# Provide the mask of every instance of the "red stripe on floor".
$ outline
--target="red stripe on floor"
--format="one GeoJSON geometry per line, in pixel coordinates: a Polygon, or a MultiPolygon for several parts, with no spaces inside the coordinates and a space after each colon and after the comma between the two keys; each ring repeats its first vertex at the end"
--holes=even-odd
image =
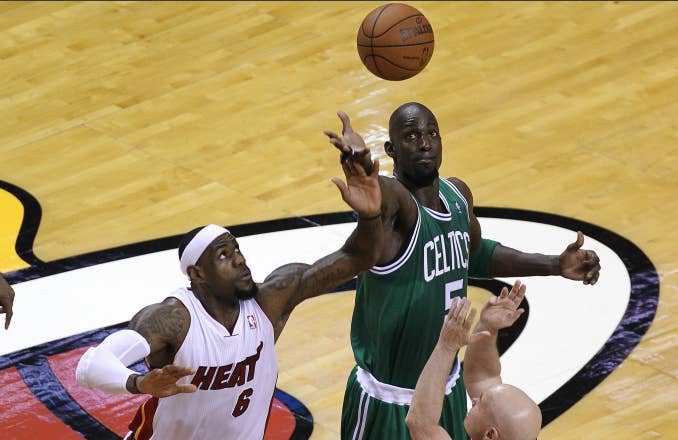
{"type": "Polygon", "coordinates": [[[26,386],[15,367],[0,371],[0,420],[1,432],[0,437],[4,440],[34,440],[39,439],[64,440],[83,439],[80,435],[73,431],[47,409],[43,405],[26,386]]]}

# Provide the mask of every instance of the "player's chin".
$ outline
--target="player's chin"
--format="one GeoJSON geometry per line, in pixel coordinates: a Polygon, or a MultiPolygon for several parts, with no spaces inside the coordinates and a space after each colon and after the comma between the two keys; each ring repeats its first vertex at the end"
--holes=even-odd
{"type": "Polygon", "coordinates": [[[435,165],[427,164],[422,166],[418,167],[412,180],[416,183],[420,185],[429,185],[439,178],[439,174],[438,169],[435,165]]]}
{"type": "Polygon", "coordinates": [[[255,298],[258,292],[258,288],[257,284],[251,281],[247,285],[241,286],[237,286],[237,289],[235,293],[236,298],[241,300],[255,298]]]}

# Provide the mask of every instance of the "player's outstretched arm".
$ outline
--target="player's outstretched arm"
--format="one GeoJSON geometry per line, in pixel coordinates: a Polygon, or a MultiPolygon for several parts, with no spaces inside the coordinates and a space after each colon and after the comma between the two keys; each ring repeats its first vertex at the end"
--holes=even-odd
{"type": "Polygon", "coordinates": [[[476,313],[475,308],[469,312],[471,303],[469,299],[456,297],[453,301],[441,331],[439,339],[434,349],[418,379],[409,411],[406,417],[406,423],[414,440],[439,440],[451,439],[444,429],[438,425],[443,404],[445,385],[457,352],[462,346],[489,337],[488,332],[470,334],[470,329],[476,313]]]}
{"type": "Polygon", "coordinates": [[[15,294],[13,289],[0,274],[0,314],[5,314],[5,329],[8,329],[13,315],[13,305],[15,294]]]}
{"type": "Polygon", "coordinates": [[[373,266],[378,258],[383,240],[383,232],[381,210],[381,194],[378,179],[379,164],[377,160],[371,174],[367,174],[359,164],[347,161],[342,164],[346,180],[345,184],[340,178],[331,179],[338,188],[344,201],[358,214],[357,226],[341,248],[337,251],[320,259],[311,265],[301,264],[290,264],[277,269],[269,276],[260,287],[257,299],[276,329],[277,338],[288,316],[295,307],[304,300],[327,292],[373,266]]]}
{"type": "Polygon", "coordinates": [[[528,254],[499,244],[493,254],[491,264],[491,272],[493,276],[521,276],[544,275],[559,275],[572,280],[581,281],[585,284],[596,284],[601,269],[600,260],[595,251],[583,249],[584,237],[582,232],[578,230],[576,240],[567,246],[565,250],[559,255],[528,254]]]}
{"type": "Polygon", "coordinates": [[[138,312],[130,322],[130,328],[116,332],[108,336],[96,347],[88,349],[79,361],[76,371],[76,379],[81,385],[91,388],[95,388],[111,394],[138,393],[150,394],[156,397],[165,397],[176,394],[196,391],[196,386],[189,384],[180,385],[176,383],[180,378],[193,373],[191,369],[163,363],[162,359],[169,352],[174,352],[185,335],[190,324],[190,314],[177,300],[169,299],[161,303],[149,306],[138,312]],[[147,357],[151,366],[161,363],[161,368],[154,368],[146,375],[139,374],[127,367],[147,357]]]}
{"type": "Polygon", "coordinates": [[[491,297],[481,311],[479,321],[474,330],[474,334],[482,332],[488,333],[489,337],[475,340],[467,347],[464,360],[464,380],[469,396],[473,399],[477,399],[485,391],[495,385],[502,383],[501,376],[501,368],[499,356],[497,349],[497,334],[500,329],[510,327],[525,312],[519,306],[525,295],[526,286],[518,280],[514,284],[510,292],[504,286],[499,297],[491,297]]]}
{"type": "Polygon", "coordinates": [[[468,203],[471,231],[471,264],[469,275],[482,278],[497,277],[540,276],[559,275],[572,280],[581,281],[585,284],[595,284],[599,277],[600,267],[600,260],[595,251],[582,249],[584,241],[584,235],[579,230],[575,242],[569,244],[560,255],[547,255],[535,253],[526,253],[500,244],[491,240],[483,239],[480,225],[473,212],[473,196],[468,186],[458,178],[448,178],[450,182],[461,191],[468,203]]]}

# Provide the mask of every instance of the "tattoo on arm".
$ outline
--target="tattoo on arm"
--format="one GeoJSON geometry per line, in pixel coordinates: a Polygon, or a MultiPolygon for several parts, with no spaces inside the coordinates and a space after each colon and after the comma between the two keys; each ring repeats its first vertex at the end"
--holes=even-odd
{"type": "Polygon", "coordinates": [[[298,282],[302,275],[310,266],[306,264],[298,263],[291,263],[293,264],[288,264],[277,269],[266,278],[264,282],[266,287],[278,292],[286,291],[289,287],[298,282]]]}
{"type": "Polygon", "coordinates": [[[164,303],[149,306],[137,313],[130,322],[129,327],[139,333],[147,339],[151,347],[151,353],[167,348],[167,346],[176,347],[178,339],[187,329],[189,323],[187,319],[187,314],[185,310],[182,310],[181,306],[164,303]]]}

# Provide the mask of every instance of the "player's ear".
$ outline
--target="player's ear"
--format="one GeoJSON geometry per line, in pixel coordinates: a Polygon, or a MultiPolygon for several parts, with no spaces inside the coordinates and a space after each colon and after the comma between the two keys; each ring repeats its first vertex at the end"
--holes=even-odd
{"type": "Polygon", "coordinates": [[[205,276],[204,278],[204,273],[200,267],[196,265],[192,265],[187,268],[187,272],[191,282],[200,283],[205,283],[206,281],[205,276]]]}
{"type": "Polygon", "coordinates": [[[384,149],[388,156],[393,158],[395,153],[394,151],[394,147],[393,143],[389,140],[390,141],[386,141],[384,145],[384,149]]]}
{"type": "Polygon", "coordinates": [[[494,427],[490,427],[485,430],[483,437],[483,440],[498,440],[499,438],[499,434],[496,428],[494,427]]]}

